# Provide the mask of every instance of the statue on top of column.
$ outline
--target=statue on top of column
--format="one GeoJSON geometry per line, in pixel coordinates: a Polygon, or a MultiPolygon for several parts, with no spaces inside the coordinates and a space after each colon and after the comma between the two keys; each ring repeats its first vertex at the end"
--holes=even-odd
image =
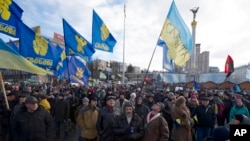
{"type": "Polygon", "coordinates": [[[193,19],[194,21],[196,17],[196,13],[198,12],[199,7],[195,7],[192,9],[189,10],[193,12],[193,19]]]}

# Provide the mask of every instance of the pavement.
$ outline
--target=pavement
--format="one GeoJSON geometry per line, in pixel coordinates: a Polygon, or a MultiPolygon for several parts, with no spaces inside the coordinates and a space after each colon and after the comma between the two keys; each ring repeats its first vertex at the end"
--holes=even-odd
{"type": "Polygon", "coordinates": [[[68,137],[64,137],[64,132],[63,128],[62,128],[60,137],[58,138],[57,139],[54,132],[54,137],[55,141],[78,141],[78,129],[76,128],[71,129],[69,133],[68,137]]]}

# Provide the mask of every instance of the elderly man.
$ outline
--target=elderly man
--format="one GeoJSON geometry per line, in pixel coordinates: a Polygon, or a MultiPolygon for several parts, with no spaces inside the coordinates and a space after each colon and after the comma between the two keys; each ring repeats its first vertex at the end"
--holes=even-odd
{"type": "Polygon", "coordinates": [[[161,116],[161,112],[164,108],[165,107],[163,103],[161,102],[156,102],[152,107],[152,111],[149,113],[147,115],[144,119],[145,134],[142,140],[143,141],[168,141],[169,137],[169,130],[168,125],[165,119],[161,116]]]}
{"type": "Polygon", "coordinates": [[[13,122],[14,135],[12,136],[15,138],[14,141],[52,141],[53,126],[54,126],[53,120],[51,116],[48,112],[38,105],[38,101],[35,97],[31,96],[29,96],[25,101],[25,107],[23,107],[22,111],[16,115],[16,117],[13,122]]]}
{"type": "Polygon", "coordinates": [[[133,104],[129,102],[124,105],[125,113],[118,118],[116,119],[116,123],[117,123],[114,127],[114,134],[115,134],[117,138],[115,139],[118,141],[140,141],[143,136],[144,136],[144,132],[143,125],[140,118],[137,114],[134,113],[134,109],[133,104]]]}
{"type": "Polygon", "coordinates": [[[115,124],[116,124],[115,119],[116,118],[120,115],[120,111],[116,106],[115,108],[115,103],[116,97],[114,95],[110,95],[106,97],[106,106],[103,107],[100,111],[98,115],[97,125],[98,133],[100,137],[99,136],[99,141],[115,141],[115,137],[113,132],[113,128],[115,124]]]}

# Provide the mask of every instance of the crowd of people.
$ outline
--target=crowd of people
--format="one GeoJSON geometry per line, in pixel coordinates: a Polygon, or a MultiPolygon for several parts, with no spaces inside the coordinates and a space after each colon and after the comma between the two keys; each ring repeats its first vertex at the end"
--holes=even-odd
{"type": "Polygon", "coordinates": [[[26,91],[19,90],[18,87],[6,87],[6,94],[7,100],[4,99],[3,91],[1,91],[0,98],[0,137],[1,141],[50,141],[70,137],[71,130],[77,130],[77,140],[80,141],[206,141],[210,140],[217,141],[229,141],[230,124],[250,124],[250,117],[249,113],[250,109],[250,95],[245,92],[237,93],[219,90],[202,90],[198,91],[188,90],[171,91],[162,89],[155,91],[141,89],[140,87],[118,87],[114,88],[108,87],[78,87],[72,86],[68,87],[48,86],[47,88],[39,87],[30,88],[26,91]]]}

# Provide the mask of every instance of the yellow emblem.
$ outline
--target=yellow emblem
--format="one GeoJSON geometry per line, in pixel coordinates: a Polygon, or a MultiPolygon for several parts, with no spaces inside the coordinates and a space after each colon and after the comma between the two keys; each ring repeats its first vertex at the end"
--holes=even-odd
{"type": "Polygon", "coordinates": [[[107,39],[110,33],[108,29],[105,24],[102,24],[100,31],[101,29],[101,39],[104,41],[107,39]]]}
{"type": "Polygon", "coordinates": [[[10,16],[11,16],[11,12],[9,11],[9,7],[12,3],[12,0],[0,0],[0,10],[1,18],[5,20],[9,20],[10,16]]]}
{"type": "Polygon", "coordinates": [[[78,35],[75,35],[75,39],[77,43],[77,52],[80,52],[84,54],[84,48],[87,44],[87,42],[83,39],[82,38],[77,36],[78,35]]]}
{"type": "Polygon", "coordinates": [[[44,56],[47,54],[48,48],[48,44],[46,40],[42,37],[37,34],[35,36],[35,40],[33,40],[33,44],[34,52],[39,55],[44,56]]]}
{"type": "Polygon", "coordinates": [[[82,68],[78,68],[77,66],[76,76],[81,79],[83,76],[84,71],[83,70],[82,68]]]}

